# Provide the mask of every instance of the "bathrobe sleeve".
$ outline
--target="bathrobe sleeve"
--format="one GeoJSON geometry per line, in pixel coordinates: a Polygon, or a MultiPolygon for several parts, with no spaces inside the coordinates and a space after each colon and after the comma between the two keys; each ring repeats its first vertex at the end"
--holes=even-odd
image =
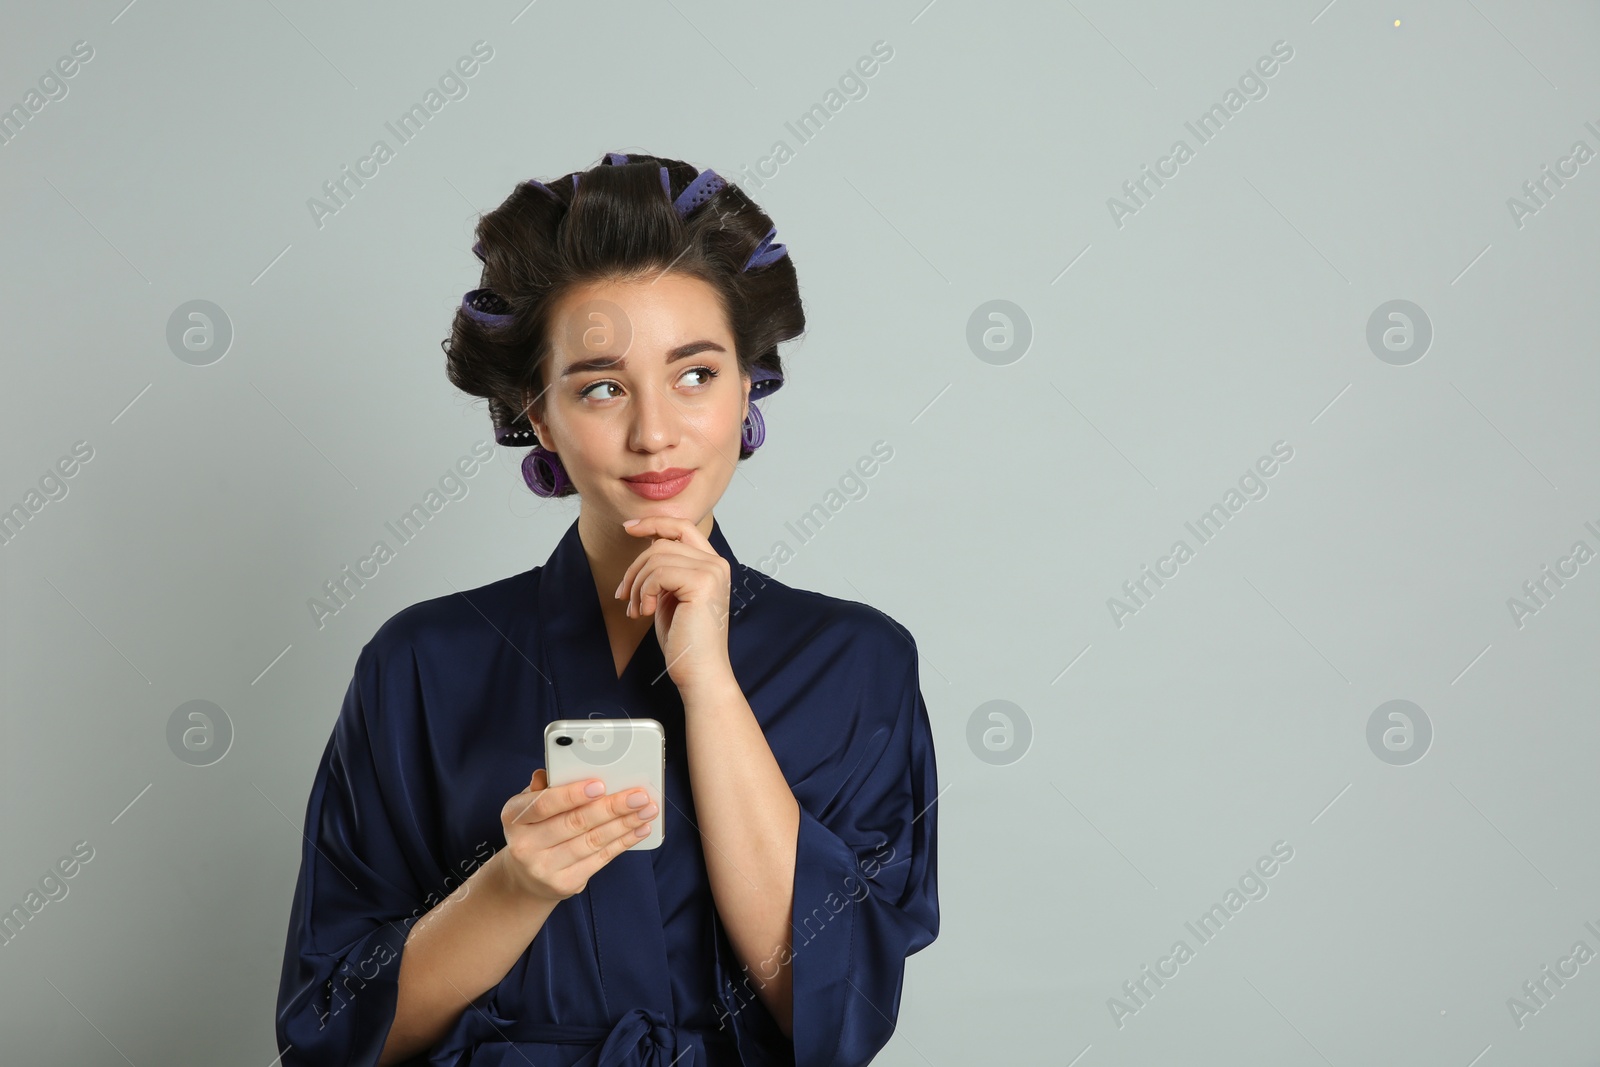
{"type": "Polygon", "coordinates": [[[306,810],[300,871],[294,894],[279,990],[275,1028],[284,1067],[376,1065],[394,1016],[401,955],[410,928],[427,909],[416,872],[434,866],[425,842],[433,810],[426,786],[431,776],[418,744],[421,704],[409,649],[385,656],[377,639],[363,649],[315,778],[306,810]]]}
{"type": "Polygon", "coordinates": [[[936,767],[928,714],[920,689],[915,646],[904,629],[888,640],[899,653],[879,660],[903,665],[897,670],[875,670],[844,679],[832,695],[835,708],[880,709],[868,729],[821,733],[851,740],[829,765],[844,769],[842,782],[828,780],[825,796],[803,782],[795,791],[801,807],[794,885],[792,959],[794,1064],[798,1067],[850,1067],[867,1064],[892,1036],[898,1016],[906,958],[933,942],[940,926],[936,879],[936,767]]]}

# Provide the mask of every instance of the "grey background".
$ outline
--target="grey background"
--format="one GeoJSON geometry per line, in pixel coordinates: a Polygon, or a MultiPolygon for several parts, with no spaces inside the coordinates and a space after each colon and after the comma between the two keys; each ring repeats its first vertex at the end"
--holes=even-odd
{"type": "Polygon", "coordinates": [[[16,103],[80,39],[95,54],[0,152],[0,289],[7,339],[0,417],[0,505],[11,507],[80,439],[95,455],[0,553],[5,734],[0,903],[17,904],[78,840],[95,854],[0,956],[0,1022],[8,1063],[270,1064],[273,1006],[310,782],[361,645],[400,607],[541,564],[578,506],[531,497],[508,449],[321,630],[305,604],[491,431],[486,410],[446,382],[438,343],[476,271],[471,227],[524,178],[553,178],[629,149],[680,157],[739,181],[782,139],[795,154],[748,192],[771,213],[800,273],[810,326],[766,415],[770,438],[716,510],[736,555],[754,565],[881,440],[894,454],[777,577],[880,607],[917,635],[939,758],[941,935],[908,965],[899,1029],[879,1063],[1579,1065],[1600,1059],[1600,962],[1590,962],[1520,1028],[1506,1003],[1600,924],[1595,699],[1600,563],[1589,563],[1519,628],[1506,602],[1600,523],[1594,285],[1600,163],[1592,161],[1519,227],[1506,203],[1581,140],[1600,150],[1592,3],[1064,4],[716,5],[692,3],[322,6],[284,0],[227,6],[118,0],[7,12],[0,105],[16,103]],[[457,98],[320,229],[305,206],[480,39],[495,51],[457,98]],[[1294,457],[1133,616],[1116,625],[1107,605],[1280,440],[1294,457]],[[220,705],[235,735],[224,759],[196,768],[168,748],[168,719],[191,699],[220,705]],[[173,311],[200,298],[222,307],[235,336],[209,367],[180,361],[165,338],[173,311]],[[1434,734],[1423,759],[1396,767],[1368,747],[1368,718],[1395,698],[1423,708],[1434,734]],[[1367,346],[1368,318],[1396,298],[1418,304],[1435,334],[1422,359],[1393,366],[1367,346]],[[1185,930],[1280,840],[1294,854],[1208,945],[1185,930]],[[1186,130],[1280,40],[1294,53],[1209,144],[1186,130]],[[1033,332],[1029,349],[981,359],[967,343],[970,317],[989,300],[1013,301],[1033,332]],[[882,40],[894,53],[805,144],[789,128],[882,40]],[[1106,203],[1182,137],[1196,155],[1120,227],[1106,203]],[[1182,937],[1196,954],[1120,1028],[1107,1002],[1182,937]],[[995,700],[1014,703],[1012,746],[998,757],[968,740],[995,700]]]}

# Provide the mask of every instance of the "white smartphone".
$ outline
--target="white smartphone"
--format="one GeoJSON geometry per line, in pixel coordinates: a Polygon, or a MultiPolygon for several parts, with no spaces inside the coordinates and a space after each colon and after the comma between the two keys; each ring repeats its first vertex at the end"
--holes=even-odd
{"type": "Polygon", "coordinates": [[[604,782],[607,795],[642,786],[658,808],[658,814],[648,824],[650,833],[625,851],[657,849],[663,841],[665,816],[664,781],[665,747],[663,725],[651,718],[556,719],[545,730],[545,754],[548,783],[552,788],[595,777],[604,782]]]}

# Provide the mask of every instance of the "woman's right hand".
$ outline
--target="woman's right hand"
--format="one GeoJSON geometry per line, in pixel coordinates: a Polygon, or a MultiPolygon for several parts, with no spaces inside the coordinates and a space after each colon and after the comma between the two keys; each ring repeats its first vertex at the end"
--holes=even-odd
{"type": "Polygon", "coordinates": [[[648,834],[648,823],[658,815],[658,808],[641,787],[591,798],[584,790],[592,783],[604,788],[598,779],[589,779],[550,789],[545,768],[535,770],[528,788],[507,800],[501,816],[506,842],[502,864],[513,886],[531,896],[556,903],[582,891],[591,877],[615,857],[648,834]],[[636,808],[628,800],[640,797],[636,808]]]}

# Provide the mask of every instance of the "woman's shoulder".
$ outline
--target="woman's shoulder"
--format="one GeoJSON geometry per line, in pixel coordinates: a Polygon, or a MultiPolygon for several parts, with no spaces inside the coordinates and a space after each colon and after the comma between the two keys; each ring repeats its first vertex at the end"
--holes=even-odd
{"type": "Polygon", "coordinates": [[[742,619],[746,610],[752,626],[773,626],[811,641],[822,639],[848,641],[855,650],[878,662],[903,660],[915,669],[917,651],[915,639],[908,628],[888,613],[864,602],[789,585],[746,565],[742,578],[735,577],[730,595],[730,613],[742,619]]]}
{"type": "Polygon", "coordinates": [[[443,651],[455,654],[494,635],[493,627],[505,633],[519,611],[531,610],[531,579],[538,568],[534,568],[472,588],[432,597],[401,608],[380,624],[362,651],[362,655],[387,659],[397,653],[443,651]]]}

